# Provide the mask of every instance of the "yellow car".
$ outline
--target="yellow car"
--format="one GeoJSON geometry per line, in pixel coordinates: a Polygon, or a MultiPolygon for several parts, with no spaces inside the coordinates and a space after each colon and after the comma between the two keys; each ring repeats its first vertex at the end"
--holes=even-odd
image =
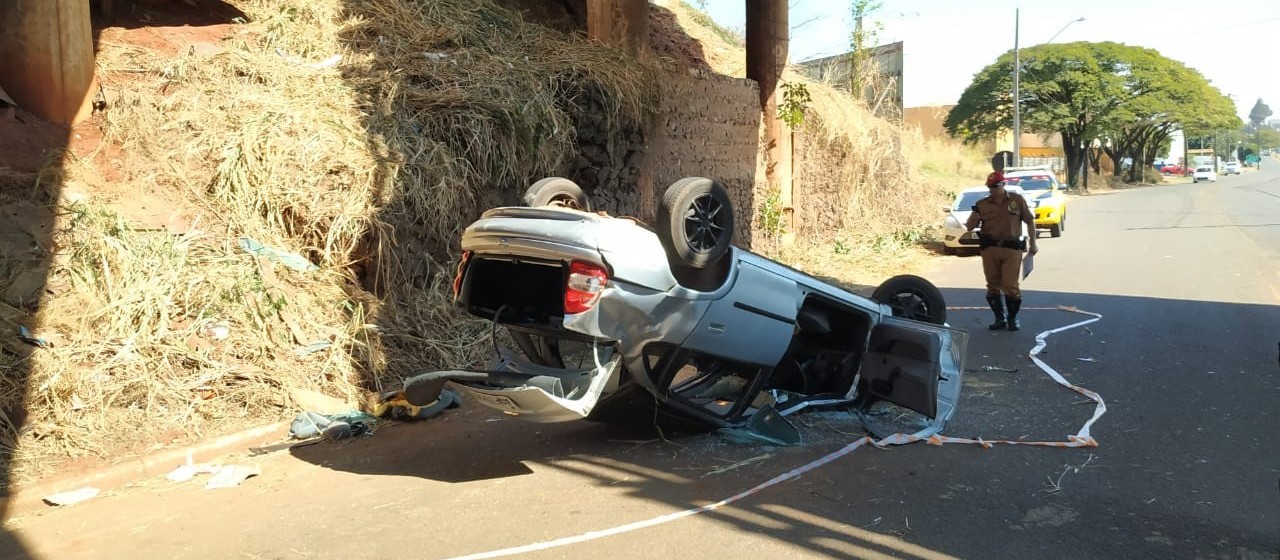
{"type": "Polygon", "coordinates": [[[1025,197],[1035,214],[1035,223],[1037,230],[1049,230],[1051,237],[1060,237],[1066,228],[1067,201],[1063,186],[1048,167],[1012,167],[1006,169],[1004,173],[1008,185],[1016,185],[1021,188],[1025,197]]]}

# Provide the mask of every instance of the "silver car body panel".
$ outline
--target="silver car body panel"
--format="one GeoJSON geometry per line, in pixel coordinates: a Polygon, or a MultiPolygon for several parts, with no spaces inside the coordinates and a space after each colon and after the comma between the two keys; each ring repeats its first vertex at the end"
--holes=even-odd
{"type": "Polygon", "coordinates": [[[511,207],[490,210],[464,231],[462,245],[464,249],[482,253],[515,255],[556,260],[568,258],[609,266],[611,277],[654,290],[667,291],[678,285],[668,266],[666,256],[655,233],[635,221],[568,209],[530,208],[511,207]]]}
{"type": "Polygon", "coordinates": [[[589,376],[590,382],[582,393],[558,397],[541,388],[527,384],[513,387],[495,388],[476,383],[454,381],[455,385],[460,386],[477,401],[489,407],[505,412],[522,416],[532,421],[548,423],[585,419],[608,388],[617,386],[621,358],[609,347],[595,346],[595,364],[588,368],[577,370],[547,368],[530,363],[505,350],[494,369],[517,373],[560,377],[589,376]]]}
{"type": "Polygon", "coordinates": [[[934,420],[944,423],[952,418],[957,410],[962,383],[963,369],[968,337],[966,332],[943,326],[929,324],[896,317],[887,316],[881,321],[885,324],[896,325],[916,330],[931,332],[941,340],[940,375],[937,384],[938,412],[934,420]]]}
{"type": "MultiPolygon", "coordinates": [[[[882,322],[933,334],[940,341],[942,374],[937,381],[937,422],[945,422],[954,414],[960,388],[966,333],[945,327],[892,317],[892,308],[748,251],[732,246],[727,280],[717,290],[706,292],[684,288],[673,276],[664,250],[655,232],[631,220],[567,209],[510,207],[491,210],[467,228],[462,237],[462,249],[487,257],[525,258],[554,262],[584,261],[607,267],[611,275],[596,304],[586,312],[563,315],[563,328],[589,336],[600,344],[616,344],[620,352],[598,366],[578,373],[591,376],[590,390],[572,399],[559,398],[533,386],[495,388],[473,383],[459,384],[487,406],[542,421],[574,420],[587,416],[597,400],[617,387],[620,366],[631,372],[644,372],[644,347],[659,341],[757,366],[773,368],[785,357],[797,328],[797,316],[805,301],[814,296],[868,318],[871,329],[882,322]]],[[[532,374],[540,367],[505,353],[496,368],[532,374]]],[[[810,405],[851,401],[856,397],[856,383],[842,397],[810,405]]],[[[647,375],[634,375],[630,378],[651,391],[656,391],[647,375]]],[[[785,413],[803,409],[805,403],[784,407],[785,413]]]]}
{"type": "Polygon", "coordinates": [[[750,364],[773,367],[781,360],[791,341],[795,326],[795,318],[800,306],[798,285],[795,280],[764,269],[750,261],[750,253],[735,251],[736,280],[731,284],[732,288],[725,296],[714,301],[682,345],[690,349],[716,355],[731,356],[736,360],[750,364]]]}

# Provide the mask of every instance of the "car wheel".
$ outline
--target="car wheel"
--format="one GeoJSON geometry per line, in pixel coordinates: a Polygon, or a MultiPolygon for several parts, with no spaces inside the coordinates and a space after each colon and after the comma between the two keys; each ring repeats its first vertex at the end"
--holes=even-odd
{"type": "Polygon", "coordinates": [[[943,248],[943,255],[957,255],[957,248],[945,246],[943,248]]]}
{"type": "Polygon", "coordinates": [[[1060,237],[1062,233],[1062,229],[1061,224],[1052,224],[1049,229],[1051,237],[1054,238],[1060,237]]]}
{"type": "Polygon", "coordinates": [[[588,198],[579,186],[569,179],[558,177],[547,177],[536,182],[528,188],[523,198],[523,202],[528,206],[534,207],[547,206],[560,206],[585,211],[590,211],[590,204],[588,198]]]}
{"type": "Polygon", "coordinates": [[[1067,217],[1064,211],[1061,217],[1059,226],[1060,232],[1065,232],[1066,228],[1067,217]]]}
{"type": "Polygon", "coordinates": [[[873,292],[872,297],[875,301],[890,305],[894,316],[941,325],[945,323],[947,313],[944,299],[940,291],[926,279],[913,275],[899,275],[886,280],[873,292]]]}
{"type": "Polygon", "coordinates": [[[657,211],[657,233],[673,264],[694,269],[712,268],[723,259],[728,252],[734,231],[734,218],[732,204],[726,189],[716,181],[699,177],[688,177],[673,183],[666,191],[657,211]]]}

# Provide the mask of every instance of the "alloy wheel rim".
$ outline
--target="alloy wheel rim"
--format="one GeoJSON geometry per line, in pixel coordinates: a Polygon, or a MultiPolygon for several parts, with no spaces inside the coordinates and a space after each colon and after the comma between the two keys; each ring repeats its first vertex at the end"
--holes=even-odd
{"type": "Polygon", "coordinates": [[[693,200],[685,214],[684,229],[690,248],[699,253],[709,253],[717,247],[726,233],[725,224],[727,214],[723,204],[710,195],[702,195],[693,200]]]}

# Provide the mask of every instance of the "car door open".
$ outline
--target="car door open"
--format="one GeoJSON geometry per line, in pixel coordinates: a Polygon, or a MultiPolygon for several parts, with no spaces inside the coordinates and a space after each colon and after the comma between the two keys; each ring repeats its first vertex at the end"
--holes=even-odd
{"type": "Polygon", "coordinates": [[[967,333],[953,329],[894,317],[885,317],[871,331],[867,352],[860,371],[861,382],[870,396],[913,410],[933,420],[935,425],[940,426],[954,416],[963,372],[964,349],[967,343],[967,333]]]}

